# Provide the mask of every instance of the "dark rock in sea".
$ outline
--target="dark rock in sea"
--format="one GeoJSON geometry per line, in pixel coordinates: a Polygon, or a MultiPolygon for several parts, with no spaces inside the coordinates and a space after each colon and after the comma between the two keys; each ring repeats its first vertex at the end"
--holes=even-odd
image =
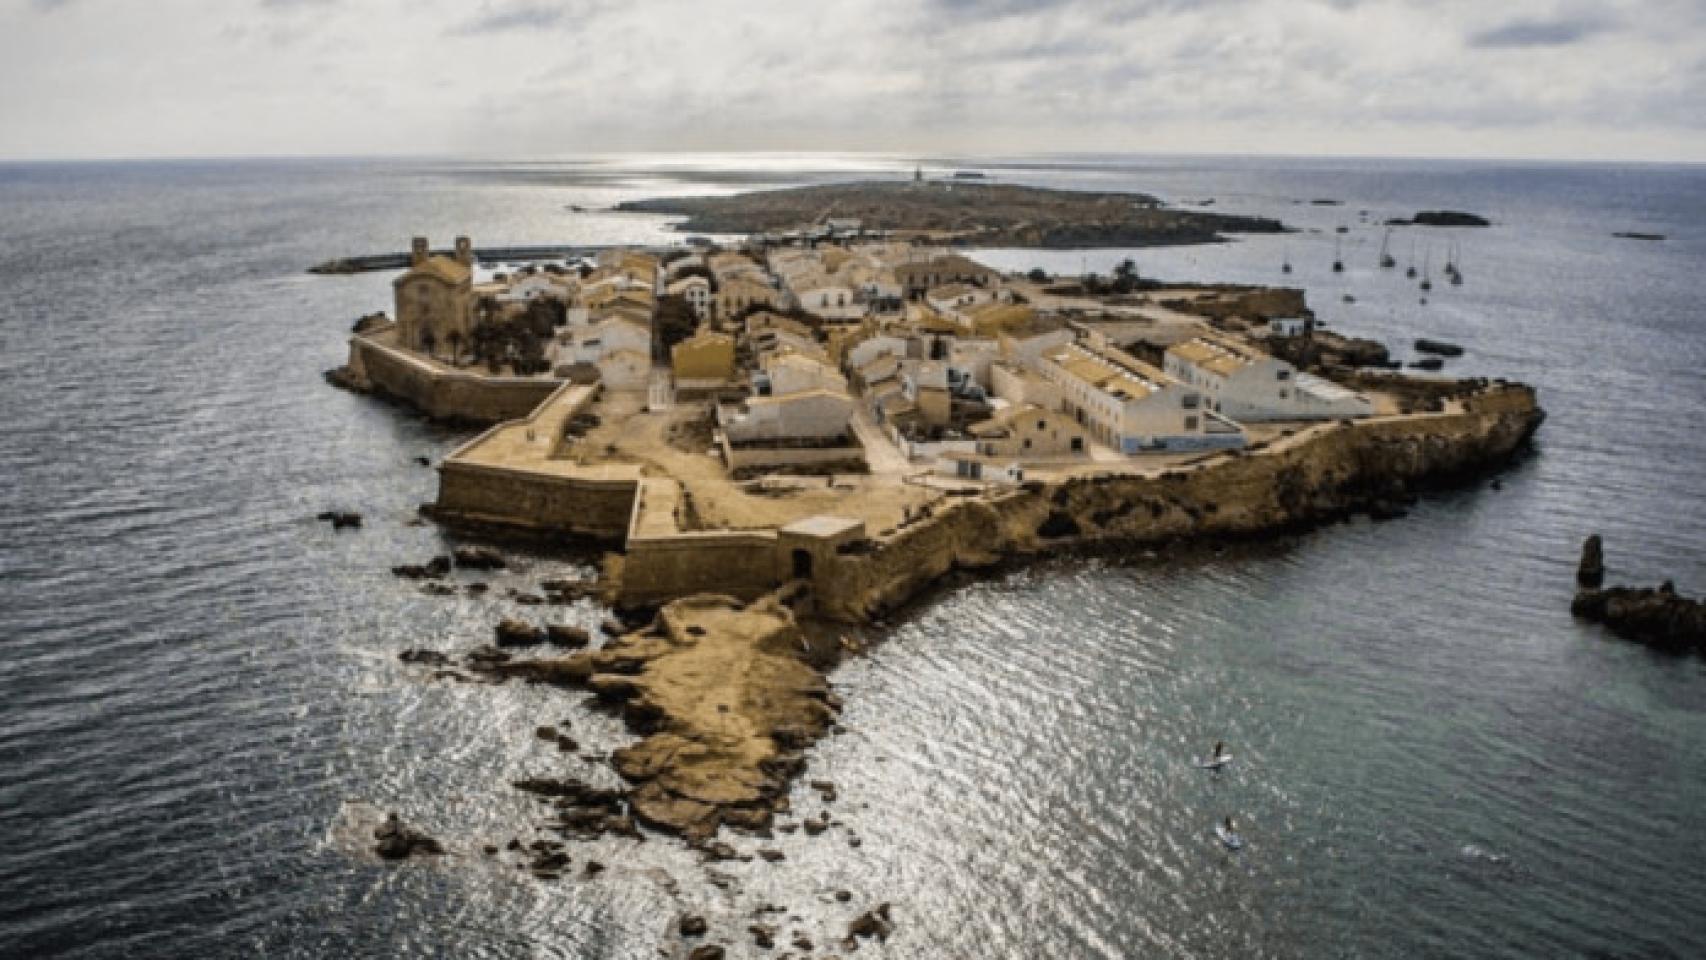
{"type": "Polygon", "coordinates": [[[1443,358],[1436,356],[1424,357],[1412,362],[1408,366],[1412,369],[1417,369],[1427,371],[1438,371],[1443,369],[1444,363],[1443,358]]]}
{"type": "Polygon", "coordinates": [[[402,662],[411,664],[440,667],[451,665],[451,660],[449,656],[441,652],[422,649],[411,649],[400,652],[399,658],[402,662]]]}
{"type": "Polygon", "coordinates": [[[363,519],[359,513],[343,511],[326,511],[317,515],[317,520],[330,523],[334,530],[350,528],[357,529],[362,527],[363,519]]]}
{"type": "Polygon", "coordinates": [[[401,860],[413,855],[442,855],[444,851],[441,844],[429,835],[405,825],[395,813],[390,813],[383,824],[374,831],[377,842],[375,850],[380,857],[390,860],[401,860]]]}
{"type": "Polygon", "coordinates": [[[613,618],[606,618],[600,622],[600,630],[609,637],[619,637],[627,633],[628,629],[619,621],[613,618]]]}
{"type": "Polygon", "coordinates": [[[1424,338],[1419,338],[1414,341],[1414,347],[1417,351],[1447,357],[1458,357],[1463,355],[1465,348],[1452,343],[1424,338]]]}
{"type": "Polygon", "coordinates": [[[832,802],[837,798],[837,790],[833,782],[826,780],[813,780],[809,782],[810,788],[818,792],[825,803],[832,802]]]}
{"type": "Polygon", "coordinates": [[[1603,586],[1605,570],[1603,552],[1603,542],[1600,535],[1596,534],[1587,537],[1583,544],[1577,574],[1577,584],[1581,589],[1598,589],[1603,586]]]}
{"type": "Polygon", "coordinates": [[[438,596],[448,596],[456,594],[456,590],[453,586],[440,582],[427,582],[421,587],[421,591],[427,595],[438,596]]]}
{"type": "Polygon", "coordinates": [[[772,849],[764,848],[758,850],[757,854],[759,858],[767,862],[778,862],[785,859],[785,855],[780,851],[772,849]]]}
{"type": "Polygon", "coordinates": [[[753,936],[755,946],[761,949],[770,949],[774,947],[776,927],[766,924],[751,924],[748,928],[749,933],[753,936]]]}
{"type": "Polygon", "coordinates": [[[1392,219],[1387,221],[1387,225],[1410,225],[1452,227],[1487,227],[1491,225],[1490,221],[1478,215],[1461,211],[1447,210],[1418,211],[1410,220],[1392,219]]]}
{"type": "Polygon", "coordinates": [[[537,594],[518,593],[512,598],[516,603],[522,605],[535,606],[545,604],[545,599],[537,594]]]}
{"type": "Polygon", "coordinates": [[[890,916],[890,904],[883,903],[873,909],[861,914],[848,924],[848,939],[863,939],[873,937],[883,940],[887,939],[893,928],[890,916]]]}
{"type": "Polygon", "coordinates": [[[796,934],[791,941],[791,945],[797,949],[809,953],[815,948],[812,940],[804,934],[796,934]]]}
{"type": "Polygon", "coordinates": [[[1614,587],[1579,591],[1572,602],[1571,613],[1577,617],[1603,625],[1616,635],[1668,651],[1706,653],[1706,602],[1677,595],[1670,580],[1655,588],[1614,587]]]}
{"type": "Polygon", "coordinates": [[[1612,233],[1612,236],[1618,238],[1654,241],[1661,241],[1666,239],[1666,235],[1657,233],[1652,233],[1629,231],[1620,231],[1612,233]]]}
{"type": "Polygon", "coordinates": [[[560,624],[551,624],[546,626],[546,641],[552,645],[574,649],[584,648],[589,644],[591,639],[589,631],[576,626],[560,624]]]}
{"type": "Polygon", "coordinates": [[[683,937],[699,937],[704,935],[708,929],[707,921],[701,916],[693,915],[681,917],[677,925],[679,935],[683,937]]]}
{"type": "Polygon", "coordinates": [[[536,873],[544,871],[553,872],[559,871],[570,865],[571,859],[566,853],[559,851],[552,851],[539,854],[528,866],[536,873]]]}
{"type": "Polygon", "coordinates": [[[415,461],[417,465],[425,467],[431,465],[431,461],[429,457],[423,455],[415,457],[415,461]]]}
{"type": "Polygon", "coordinates": [[[815,836],[821,834],[827,830],[829,823],[827,813],[815,818],[808,818],[801,822],[806,833],[811,836],[815,836]]]}
{"type": "Polygon", "coordinates": [[[834,899],[839,902],[848,902],[852,899],[852,895],[850,891],[843,889],[844,890],[839,890],[834,893],[834,899]]]}
{"type": "Polygon", "coordinates": [[[489,584],[482,582],[474,582],[466,585],[465,589],[470,594],[478,595],[486,593],[490,589],[489,584]]]}
{"type": "Polygon", "coordinates": [[[584,867],[584,874],[589,877],[596,876],[605,871],[606,867],[603,863],[595,860],[589,860],[584,867]]]}
{"type": "Polygon", "coordinates": [[[512,657],[509,653],[489,645],[484,645],[474,649],[464,656],[469,664],[477,666],[499,664],[509,661],[512,657]]]}
{"type": "Polygon", "coordinates": [[[546,631],[528,622],[512,618],[506,618],[498,623],[495,629],[496,644],[500,647],[530,647],[543,643],[547,638],[546,631]]]}
{"type": "Polygon", "coordinates": [[[469,569],[492,570],[507,568],[507,561],[498,551],[489,547],[469,545],[455,548],[453,555],[456,566],[469,569]]]}
{"type": "Polygon", "coordinates": [[[714,944],[707,944],[695,948],[688,956],[688,960],[724,960],[726,952],[722,946],[714,944]]]}
{"type": "Polygon", "coordinates": [[[437,556],[425,564],[408,564],[392,567],[392,573],[397,576],[409,579],[441,579],[451,571],[451,558],[447,556],[437,556]]]}

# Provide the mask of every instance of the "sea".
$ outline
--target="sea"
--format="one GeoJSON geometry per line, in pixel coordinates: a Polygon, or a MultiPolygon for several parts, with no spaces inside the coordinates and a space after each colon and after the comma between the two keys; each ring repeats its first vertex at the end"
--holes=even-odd
{"type": "MultiPolygon", "coordinates": [[[[732,957],[788,954],[796,932],[833,955],[855,913],[889,902],[893,934],[858,951],[875,957],[1512,957],[1694,958],[1706,952],[1706,662],[1618,640],[1568,613],[1582,538],[1604,535],[1611,581],[1706,594],[1706,166],[1149,156],[628,155],[533,161],[341,159],[0,164],[0,957],[680,957],[699,942],[725,943],[732,957]],[[1147,278],[1300,285],[1331,330],[1381,339],[1406,361],[1418,336],[1464,345],[1446,372],[1533,383],[1549,416],[1530,449],[1495,476],[1427,495],[1398,521],[1356,520],[1249,548],[1057,560],[935,590],[870,634],[871,650],[833,671],[846,729],[810,750],[808,776],[838,785],[830,831],[732,842],[781,850],[785,860],[710,864],[664,835],[570,845],[570,873],[547,882],[482,848],[536,840],[544,810],[510,784],[532,774],[616,782],[596,756],[629,741],[619,722],[570,690],[444,682],[397,660],[405,648],[471,649],[512,613],[594,626],[607,613],[593,605],[522,609],[506,593],[552,575],[590,575],[598,557],[569,548],[521,552],[484,595],[430,596],[388,571],[464,542],[416,516],[435,493],[434,462],[471,435],[327,385],[356,317],[389,307],[391,275],[313,276],[305,268],[334,256],[404,250],[413,234],[492,245],[684,242],[667,217],[613,211],[619,201],[914,174],[1148,193],[1184,207],[1281,218],[1294,232],[1202,246],[1098,251],[979,251],[1001,268],[1107,272],[1128,256],[1147,278]],[[392,811],[444,841],[447,856],[386,865],[370,855],[372,819],[392,811]],[[1384,228],[1383,221],[1441,207],[1486,215],[1490,228],[1384,228]],[[329,509],[363,513],[362,529],[335,531],[314,516],[329,509]],[[1219,774],[1194,764],[1219,739],[1236,759],[1219,774]],[[534,736],[547,723],[581,742],[574,755],[534,736]],[[775,923],[779,948],[756,949],[748,924],[775,923]],[[1246,842],[1229,852],[1212,829],[1229,816],[1246,842]],[[676,934],[687,913],[710,922],[703,942],[676,934]],[[1463,269],[1462,286],[1442,281],[1447,257],[1463,269]]],[[[792,797],[802,815],[823,807],[803,781],[792,797]]]]}

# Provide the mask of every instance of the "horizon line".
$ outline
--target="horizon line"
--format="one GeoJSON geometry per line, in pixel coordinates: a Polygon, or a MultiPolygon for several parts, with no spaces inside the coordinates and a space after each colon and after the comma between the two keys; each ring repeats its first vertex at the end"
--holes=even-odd
{"type": "Polygon", "coordinates": [[[374,162],[551,163],[634,158],[713,157],[880,158],[913,163],[949,163],[961,161],[1001,162],[1040,159],[1107,158],[1206,159],[1223,160],[1428,162],[1489,164],[1586,165],[1706,166],[1706,160],[1639,157],[1578,157],[1492,154],[1476,155],[1382,153],[1326,153],[1179,151],[1155,150],[1086,150],[991,153],[923,152],[884,150],[801,150],[779,149],[743,150],[712,149],[700,150],[649,149],[550,154],[495,155],[482,153],[333,153],[121,154],[77,156],[0,156],[0,165],[55,164],[143,164],[147,163],[316,161],[327,162],[374,162]]]}

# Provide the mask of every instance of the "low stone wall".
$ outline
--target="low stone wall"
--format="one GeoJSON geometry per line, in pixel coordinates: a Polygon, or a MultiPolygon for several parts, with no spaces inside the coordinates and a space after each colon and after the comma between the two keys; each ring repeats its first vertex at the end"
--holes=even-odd
{"type": "Polygon", "coordinates": [[[863,463],[865,459],[864,448],[857,444],[833,447],[736,447],[725,440],[722,446],[726,466],[729,471],[758,467],[804,466],[847,463],[863,463]]]}
{"type": "Polygon", "coordinates": [[[647,605],[697,593],[727,594],[749,601],[771,590],[783,579],[778,570],[777,534],[773,531],[706,531],[677,533],[663,538],[630,538],[622,568],[618,605],[627,607],[647,605]]]}
{"type": "Polygon", "coordinates": [[[440,468],[439,495],[431,511],[435,518],[455,522],[490,524],[618,542],[626,535],[636,489],[633,480],[598,480],[447,460],[440,468]]]}
{"type": "Polygon", "coordinates": [[[492,376],[442,369],[382,341],[389,331],[351,337],[349,361],[341,380],[353,389],[397,399],[436,419],[488,424],[524,417],[560,387],[558,380],[492,376]]]}
{"type": "Polygon", "coordinates": [[[1076,478],[1053,485],[1032,484],[993,501],[957,501],[927,519],[878,541],[872,551],[838,556],[813,578],[819,615],[850,621],[865,621],[899,605],[953,568],[988,566],[1003,558],[1062,546],[1137,545],[1196,538],[1247,537],[1298,529],[1400,496],[1417,485],[1463,475],[1504,462],[1536,429],[1544,416],[1527,386],[1498,387],[1469,401],[1463,413],[1339,423],[1326,426],[1284,449],[1213,456],[1198,466],[1151,476],[1111,474],[1076,478]]]}

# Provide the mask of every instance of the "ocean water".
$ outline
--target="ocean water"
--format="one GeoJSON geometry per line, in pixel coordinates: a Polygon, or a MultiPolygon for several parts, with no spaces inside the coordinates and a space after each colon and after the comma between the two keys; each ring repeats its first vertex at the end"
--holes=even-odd
{"type": "MultiPolygon", "coordinates": [[[[1407,349],[1417,335],[1465,344],[1451,371],[1534,382],[1550,415],[1532,451],[1491,483],[1433,494],[1395,523],[1350,522],[1250,550],[1053,563],[933,593],[881,632],[873,652],[836,670],[847,730],[811,752],[811,775],[837,782],[839,826],[819,837],[778,835],[786,861],[704,865],[670,839],[602,840],[569,852],[609,865],[602,877],[542,883],[479,847],[532,837],[538,809],[508,783],[523,774],[613,776],[533,738],[536,725],[565,723],[588,751],[625,743],[619,724],[564,690],[433,683],[395,658],[406,647],[473,647],[511,607],[502,590],[593,563],[575,552],[527,556],[485,596],[427,597],[387,568],[442,552],[450,538],[413,517],[435,485],[415,456],[439,457],[467,436],[324,384],[354,317],[389,305],[389,276],[309,277],[304,267],[335,255],[402,249],[415,232],[499,244],[669,241],[666,220],[608,211],[620,199],[911,173],[913,157],[611,157],[555,163],[332,161],[0,165],[0,957],[324,956],[645,957],[685,955],[673,918],[701,912],[735,956],[755,954],[744,928],[766,902],[826,952],[856,910],[891,900],[897,933],[860,956],[1693,957],[1706,954],[1706,664],[1615,641],[1567,614],[1580,538],[1604,533],[1613,580],[1706,592],[1706,324],[1695,284],[1706,259],[1706,168],[1146,157],[924,159],[1042,185],[1129,189],[1284,219],[1300,232],[1213,246],[1133,251],[987,251],[1001,266],[1105,270],[1129,254],[1147,276],[1277,283],[1284,258],[1330,325],[1407,349]],[[440,862],[385,866],[362,854],[361,818],[394,809],[452,848],[440,862]],[[1477,211],[1496,221],[1488,230],[1396,230],[1397,271],[1375,266],[1384,219],[1438,206],[1477,211]],[[1412,239],[1436,274],[1428,304],[1401,273],[1412,239]],[[312,515],[332,507],[365,513],[362,531],[334,533],[312,515]],[[1218,776],[1191,765],[1218,738],[1239,758],[1218,776]],[[1465,286],[1438,283],[1448,237],[1460,245],[1465,286]],[[1249,844],[1228,854],[1209,830],[1230,814],[1249,844]],[[1658,242],[1612,238],[1625,230],[1667,234],[1658,242]],[[1328,271],[1337,241],[1348,270],[1328,271]]],[[[551,612],[589,626],[603,614],[586,602],[551,612]]]]}

